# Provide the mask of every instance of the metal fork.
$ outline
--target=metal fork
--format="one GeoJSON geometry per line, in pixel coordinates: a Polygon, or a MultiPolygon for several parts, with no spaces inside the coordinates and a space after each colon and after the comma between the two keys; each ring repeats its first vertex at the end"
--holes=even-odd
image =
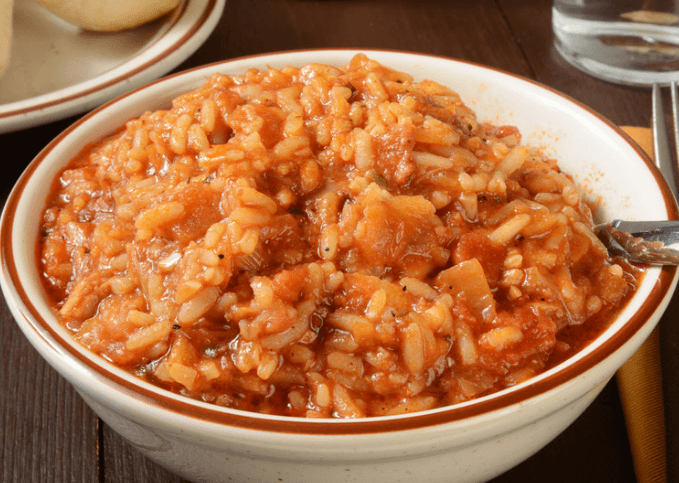
{"type": "Polygon", "coordinates": [[[675,200],[679,201],[679,167],[676,160],[679,160],[679,101],[676,82],[670,82],[670,87],[672,106],[675,147],[677,155],[673,157],[668,138],[660,85],[654,83],[652,91],[652,121],[653,139],[655,155],[655,163],[664,177],[670,188],[675,200]]]}

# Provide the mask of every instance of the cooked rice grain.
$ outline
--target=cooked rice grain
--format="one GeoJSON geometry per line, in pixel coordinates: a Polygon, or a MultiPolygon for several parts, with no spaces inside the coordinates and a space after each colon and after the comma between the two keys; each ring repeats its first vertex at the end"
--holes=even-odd
{"type": "Polygon", "coordinates": [[[155,384],[187,396],[239,409],[305,417],[356,417],[403,414],[461,402],[522,382],[580,349],[612,320],[634,289],[639,273],[624,263],[613,263],[592,231],[592,214],[570,177],[539,151],[523,144],[517,128],[481,123],[453,90],[427,80],[419,81],[358,54],[345,68],[321,65],[250,71],[234,76],[214,74],[204,85],[175,99],[167,109],[146,113],[81,153],[61,175],[45,212],[40,243],[42,270],[63,324],[89,349],[155,384]]]}

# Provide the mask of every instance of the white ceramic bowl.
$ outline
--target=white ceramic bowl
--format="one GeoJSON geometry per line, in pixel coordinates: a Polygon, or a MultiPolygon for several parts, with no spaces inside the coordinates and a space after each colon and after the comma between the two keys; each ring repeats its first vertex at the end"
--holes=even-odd
{"type": "MultiPolygon", "coordinates": [[[[199,481],[351,481],[390,482],[408,476],[417,481],[480,481],[492,478],[534,454],[574,421],[652,331],[670,298],[677,281],[676,269],[649,269],[635,297],[607,331],[573,358],[524,384],[469,403],[403,416],[356,420],[313,420],[267,416],[221,408],[175,395],[144,382],[89,353],[73,341],[51,312],[36,267],[36,244],[43,203],[56,173],[89,143],[119,128],[126,120],[147,110],[167,107],[171,99],[200,85],[212,72],[239,73],[251,67],[302,65],[312,62],[346,65],[355,52],[347,50],[295,52],[256,56],[211,65],[166,78],[118,98],[77,122],[46,147],[28,167],[8,199],[1,222],[2,289],[18,325],[42,356],[75,387],[89,405],[108,424],[149,457],[185,477],[199,481]]],[[[382,51],[364,51],[367,55],[391,67],[440,82],[456,90],[482,120],[519,126],[526,143],[538,145],[558,158],[560,166],[590,191],[602,197],[599,218],[664,219],[678,215],[668,190],[650,161],[634,143],[605,119],[562,94],[528,80],[493,69],[439,57],[382,51]]]]}

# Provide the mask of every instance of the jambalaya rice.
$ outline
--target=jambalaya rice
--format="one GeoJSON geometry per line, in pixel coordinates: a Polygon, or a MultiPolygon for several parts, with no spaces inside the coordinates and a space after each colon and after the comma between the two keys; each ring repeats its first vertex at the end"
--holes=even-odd
{"type": "Polygon", "coordinates": [[[295,416],[352,418],[406,413],[462,402],[521,383],[576,351],[612,319],[635,287],[638,270],[611,259],[592,231],[592,214],[570,177],[539,151],[523,145],[516,127],[481,124],[453,90],[430,81],[419,81],[358,54],[345,68],[314,64],[261,71],[253,68],[238,76],[214,74],[199,88],[175,99],[170,109],[146,113],[79,155],[56,181],[45,212],[40,249],[45,281],[61,320],[79,342],[101,356],[147,380],[190,397],[238,409],[295,416]]]}

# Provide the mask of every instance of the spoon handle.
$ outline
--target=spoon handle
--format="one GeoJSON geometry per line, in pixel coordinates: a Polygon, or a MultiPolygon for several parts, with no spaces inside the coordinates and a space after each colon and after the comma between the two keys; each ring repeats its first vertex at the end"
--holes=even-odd
{"type": "Polygon", "coordinates": [[[643,221],[631,221],[615,220],[610,223],[614,229],[628,233],[634,237],[641,238],[645,241],[657,241],[662,242],[664,246],[669,247],[675,244],[679,244],[679,220],[643,221]]]}
{"type": "Polygon", "coordinates": [[[609,223],[595,227],[596,233],[612,254],[622,256],[637,262],[653,264],[679,265],[679,221],[630,221],[614,220],[609,223]]]}

